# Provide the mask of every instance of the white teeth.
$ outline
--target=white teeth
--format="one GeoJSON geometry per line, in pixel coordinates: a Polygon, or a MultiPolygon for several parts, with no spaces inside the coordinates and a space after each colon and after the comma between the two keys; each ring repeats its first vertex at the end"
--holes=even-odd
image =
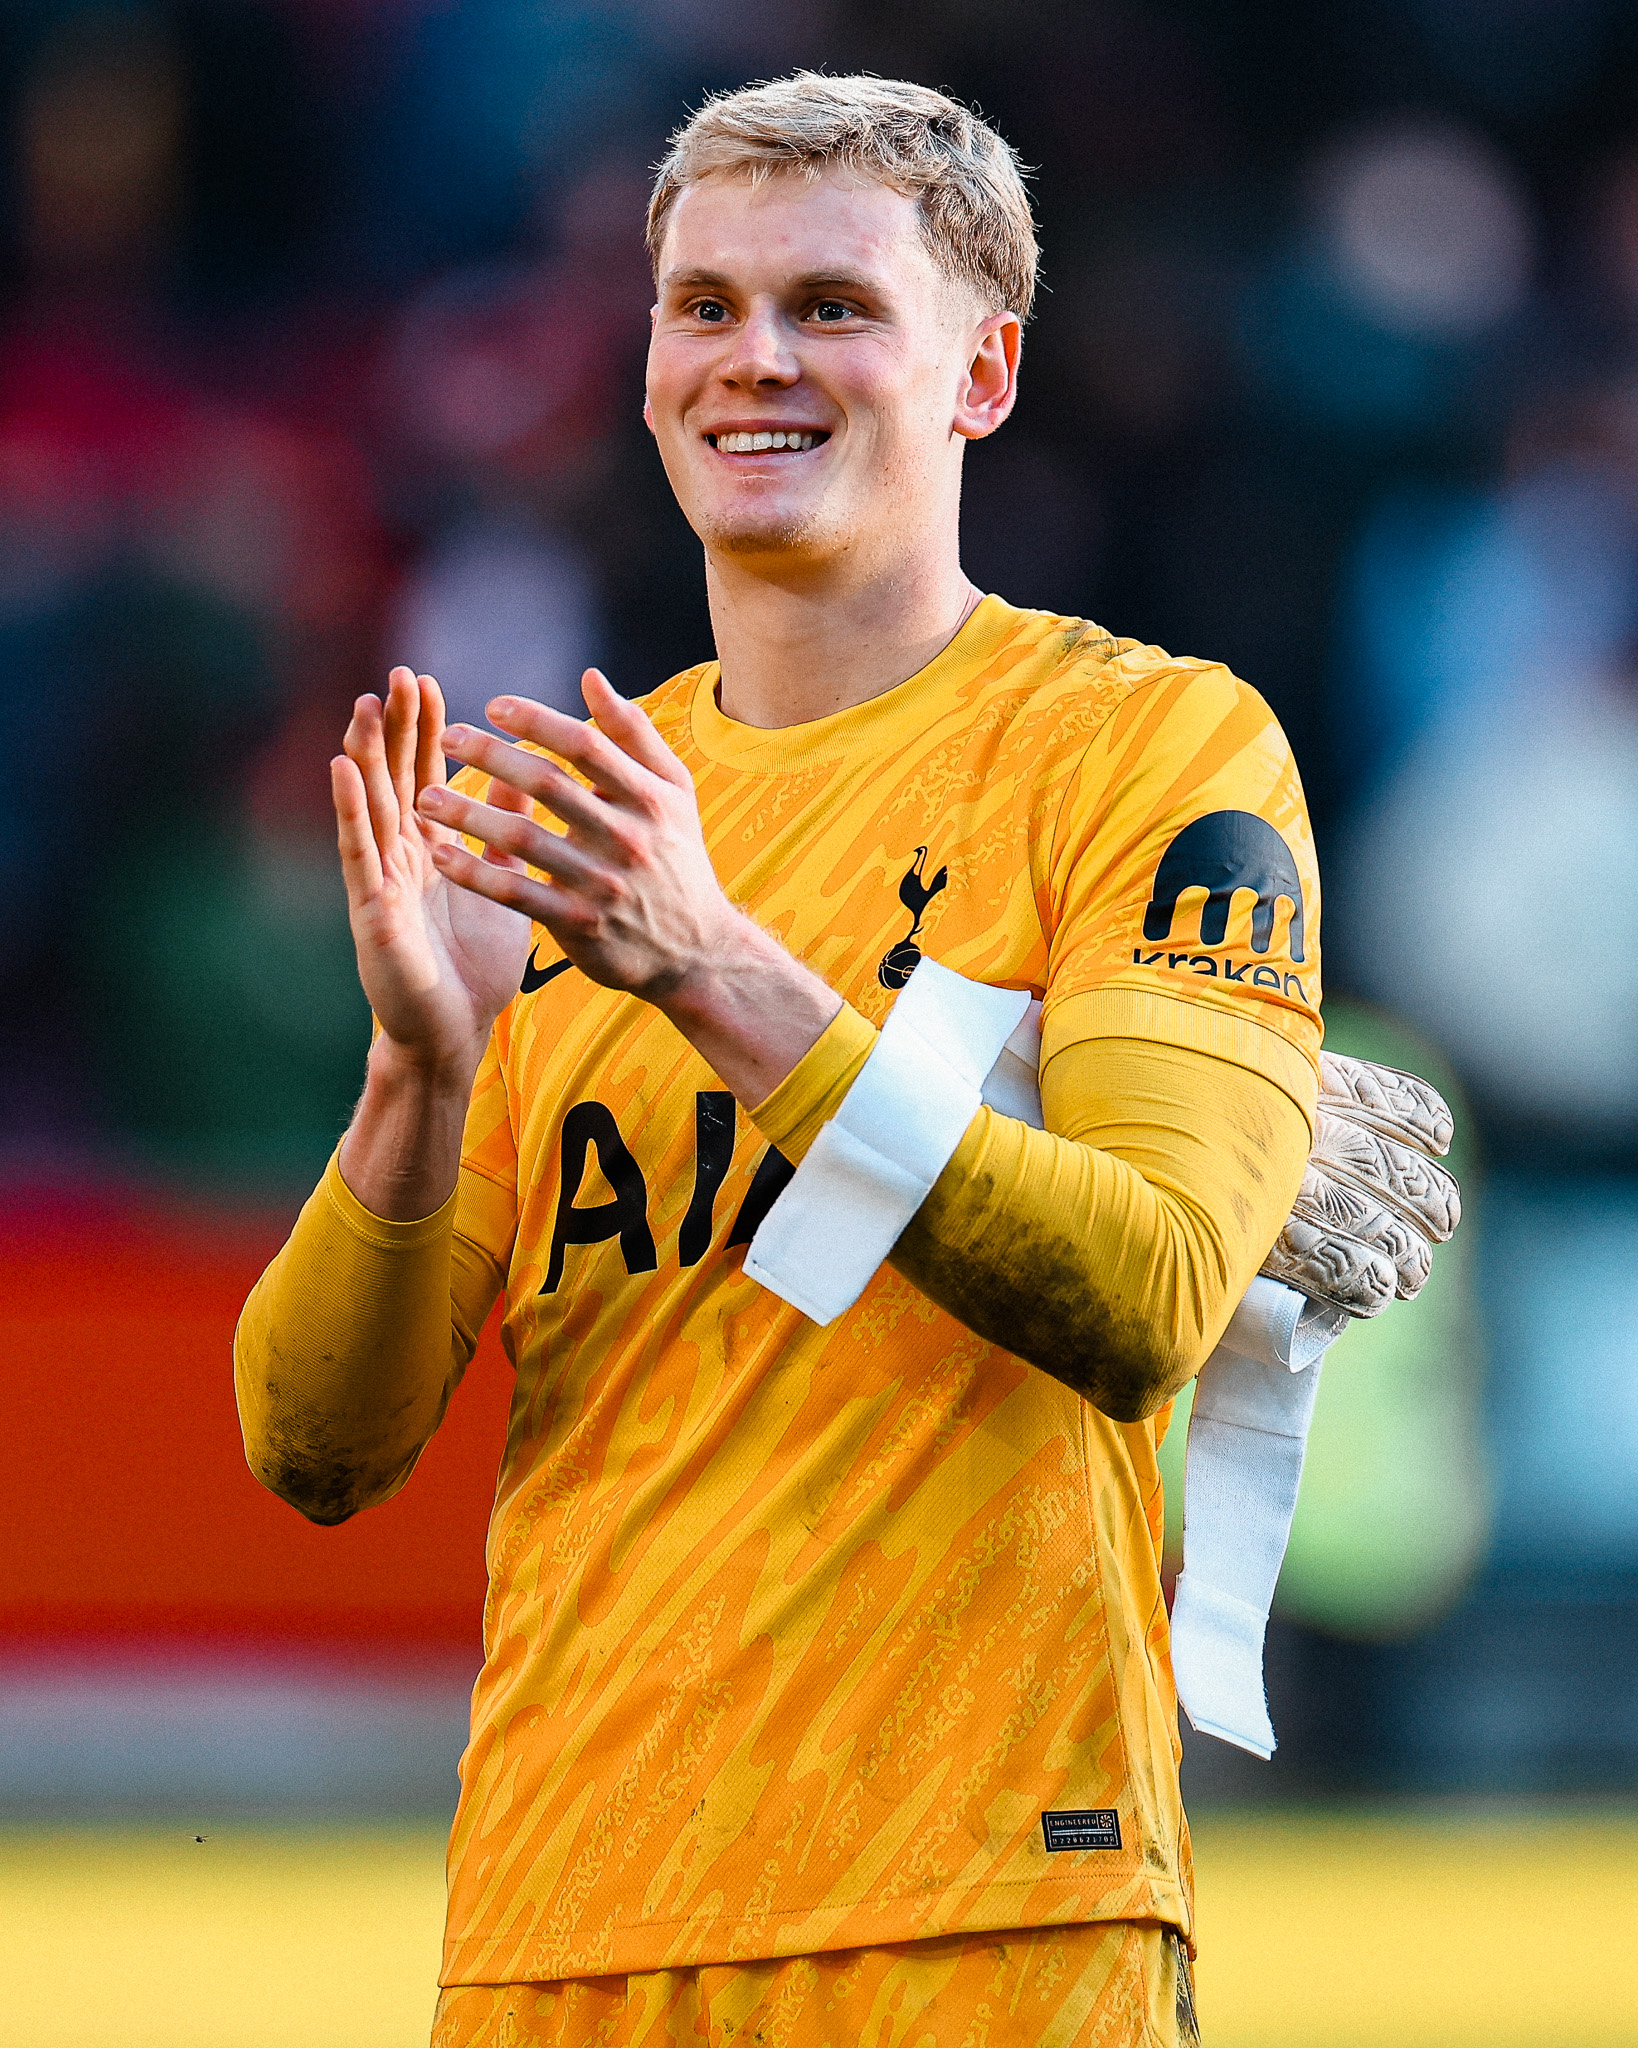
{"type": "Polygon", "coordinates": [[[816,435],[811,431],[766,430],[753,432],[732,432],[719,434],[715,442],[721,453],[748,453],[785,449],[804,452],[815,446],[816,435]]]}

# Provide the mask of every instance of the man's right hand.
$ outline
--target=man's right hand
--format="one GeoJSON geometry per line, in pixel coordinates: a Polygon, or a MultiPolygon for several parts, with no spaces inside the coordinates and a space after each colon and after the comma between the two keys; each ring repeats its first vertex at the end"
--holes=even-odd
{"type": "MultiPolygon", "coordinates": [[[[431,1070],[475,1068],[496,1016],[517,991],[529,948],[530,922],[517,912],[446,883],[432,857],[434,846],[456,840],[455,832],[419,817],[415,800],[424,787],[445,783],[443,699],[436,681],[401,667],[391,671],[386,703],[371,694],[358,698],[341,753],[331,764],[340,851],[361,982],[384,1035],[408,1061],[431,1070]]],[[[488,800],[498,808],[527,810],[527,800],[497,784],[488,800]]],[[[490,864],[522,871],[522,861],[490,853],[490,864]]]]}
{"type": "MultiPolygon", "coordinates": [[[[359,698],[331,777],[340,851],[360,978],[381,1031],[371,1052],[365,1094],[342,1146],[341,1168],[348,1187],[373,1213],[392,1220],[413,1220],[438,1210],[455,1186],[464,1116],[472,1082],[496,1017],[519,988],[532,934],[527,916],[444,880],[432,852],[457,834],[418,815],[415,801],[422,788],[445,782],[443,701],[436,681],[401,667],[392,670],[385,703],[371,694],[359,698]]],[[[527,811],[529,799],[498,783],[487,799],[498,808],[527,811]]],[[[523,870],[523,861],[490,852],[484,857],[496,865],[523,870]]]]}

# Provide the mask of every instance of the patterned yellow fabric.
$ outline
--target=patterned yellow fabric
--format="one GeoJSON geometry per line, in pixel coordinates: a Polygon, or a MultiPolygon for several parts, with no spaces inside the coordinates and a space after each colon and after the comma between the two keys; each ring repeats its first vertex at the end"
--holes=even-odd
{"type": "MultiPolygon", "coordinates": [[[[1121,1426],[956,1321],[886,1268],[849,1314],[822,1330],[743,1276],[742,1247],[779,1184],[780,1161],[699,1058],[657,1011],[564,970],[542,933],[522,995],[501,1018],[473,1098],[459,1227],[507,1271],[505,1335],[519,1378],[490,1536],[486,1646],[452,1847],[446,1984],[506,1984],[811,1954],[989,1930],[1129,1919],[1189,1924],[1188,1860],[1160,1579],[1157,1420],[1121,1426]],[[1083,1846],[1048,1846],[1042,1813],[1097,1815],[1083,1846]]],[[[722,716],[711,666],[674,678],[646,706],[694,776],[712,858],[725,888],[877,1025],[923,949],[962,974],[1045,994],[1047,1054],[1082,1037],[1139,1035],[1215,1053],[1264,1073],[1311,1115],[1318,1046],[1318,886],[1300,786],[1282,734],[1257,695],[1224,672],[989,598],[933,665],[875,701],[803,727],[761,732],[722,716]]]]}
{"type": "Polygon", "coordinates": [[[758,2041],[775,2048],[1096,2048],[1198,2048],[1189,1963],[1174,1933],[1161,1927],[1117,1922],[921,1942],[752,1963],[667,1970],[588,1980],[448,1987],[438,2002],[431,2048],[680,2048],[758,2041]]]}

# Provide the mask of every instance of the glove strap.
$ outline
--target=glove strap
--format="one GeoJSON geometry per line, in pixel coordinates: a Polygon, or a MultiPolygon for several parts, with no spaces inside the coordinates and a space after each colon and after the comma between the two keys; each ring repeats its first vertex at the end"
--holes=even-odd
{"type": "Polygon", "coordinates": [[[1173,1669],[1180,1699],[1194,1728],[1268,1758],[1276,1745],[1264,1693],[1263,1652],[1268,1614],[1289,1538],[1324,1352],[1346,1324],[1345,1312],[1310,1302],[1279,1281],[1256,1277],[1199,1377],[1186,1442],[1184,1565],[1176,1584],[1171,1621],[1173,1669]]]}

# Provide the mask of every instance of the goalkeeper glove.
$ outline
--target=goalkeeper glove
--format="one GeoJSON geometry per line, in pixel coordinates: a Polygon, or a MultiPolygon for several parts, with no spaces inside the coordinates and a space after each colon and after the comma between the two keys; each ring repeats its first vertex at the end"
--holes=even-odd
{"type": "Polygon", "coordinates": [[[1316,1300],[1358,1317],[1374,1316],[1394,1298],[1412,1299],[1429,1276],[1433,1246],[1449,1239],[1461,1218],[1460,1193],[1454,1177],[1437,1163],[1451,1142],[1452,1118],[1444,1099],[1427,1082],[1394,1069],[1347,1056],[1322,1053],[1316,1139],[1293,1210],[1261,1272],[1316,1300]]]}

